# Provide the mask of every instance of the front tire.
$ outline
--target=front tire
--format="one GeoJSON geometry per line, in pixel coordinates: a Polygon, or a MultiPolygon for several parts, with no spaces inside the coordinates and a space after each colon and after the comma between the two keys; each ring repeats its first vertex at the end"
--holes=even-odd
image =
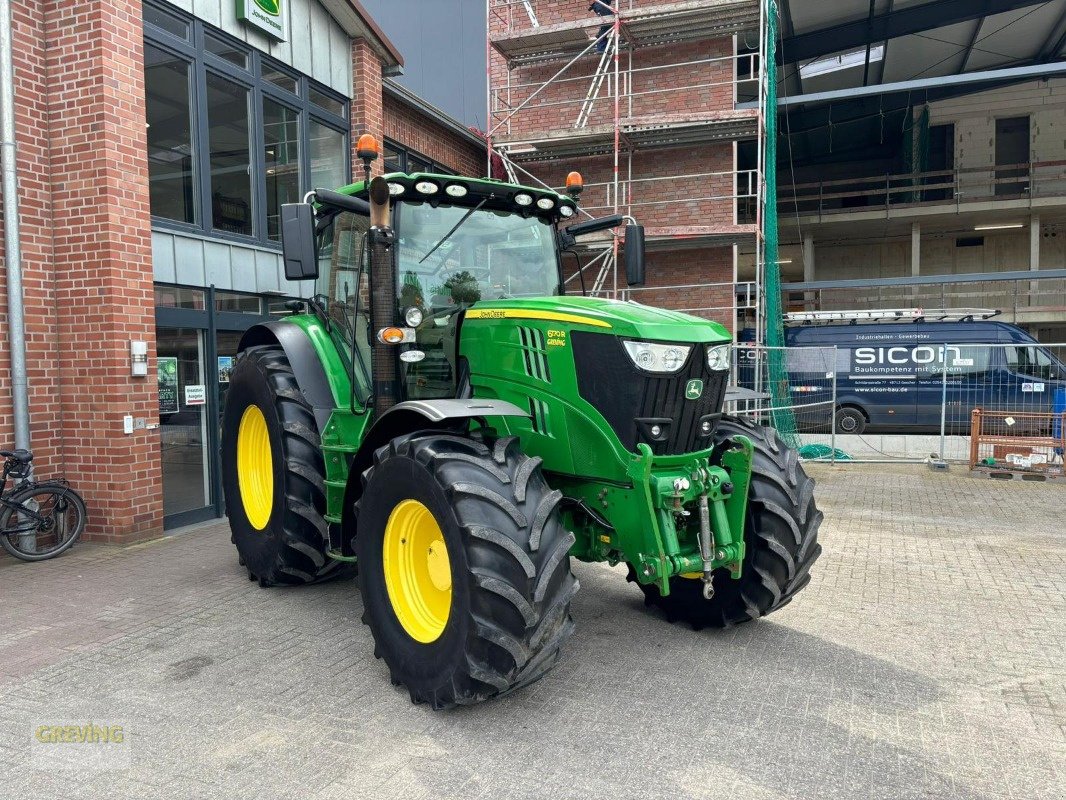
{"type": "MultiPolygon", "coordinates": [[[[814,503],[814,482],[803,470],[797,453],[786,445],[774,430],[734,417],[723,417],[716,432],[716,443],[739,434],[750,438],[755,448],[745,531],[746,552],[740,579],[733,580],[726,569],[714,572],[715,595],[708,601],[703,597],[701,580],[676,576],[670,579],[670,595],[662,596],[656,584],[641,585],[646,605],[661,608],[670,621],[685,621],[697,630],[706,627],[724,628],[764,616],[788,604],[809,581],[811,567],[822,551],[816,537],[823,516],[814,503]]],[[[636,579],[631,566],[629,580],[636,579]]]]}
{"type": "Polygon", "coordinates": [[[364,476],[364,492],[358,506],[356,545],[365,622],[372,629],[376,655],[386,662],[394,684],[406,686],[414,703],[427,702],[437,709],[479,702],[535,681],[554,665],[574,626],[568,609],[579,584],[570,571],[569,554],[575,536],[562,527],[558,510],[561,493],[549,489],[540,471],[540,459],[522,455],[514,438],[486,441],[443,433],[428,433],[399,438],[376,452],[374,465],[364,476]]]}
{"type": "Polygon", "coordinates": [[[336,573],[340,563],[327,557],[329,531],[325,520],[324,465],[316,423],[310,406],[301,392],[283,349],[276,344],[250,347],[241,354],[232,372],[223,418],[222,443],[223,486],[233,542],[250,577],[264,586],[280,584],[306,584],[336,573]]]}

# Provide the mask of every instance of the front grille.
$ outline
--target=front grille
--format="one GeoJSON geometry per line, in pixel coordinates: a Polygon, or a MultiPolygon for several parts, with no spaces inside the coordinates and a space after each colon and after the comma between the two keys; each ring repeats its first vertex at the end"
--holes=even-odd
{"type": "Polygon", "coordinates": [[[620,339],[614,336],[576,331],[571,334],[579,391],[582,397],[601,413],[627,449],[636,452],[638,442],[647,442],[655,455],[670,455],[705,450],[713,444],[713,433],[719,419],[728,377],[728,372],[712,372],[706,365],[706,345],[695,344],[686,363],[679,372],[668,375],[655,375],[639,370],[625,351],[620,339]],[[695,378],[703,381],[703,391],[699,399],[689,400],[685,397],[687,384],[695,378]],[[653,437],[651,429],[655,424],[661,428],[660,437],[653,437]],[[710,422],[710,433],[701,431],[703,421],[710,422]]]}

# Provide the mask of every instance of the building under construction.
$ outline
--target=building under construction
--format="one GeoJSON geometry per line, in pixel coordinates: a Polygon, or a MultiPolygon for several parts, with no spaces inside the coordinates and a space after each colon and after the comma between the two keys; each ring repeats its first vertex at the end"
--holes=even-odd
{"type": "Polygon", "coordinates": [[[767,0],[614,0],[613,4],[583,0],[490,0],[488,7],[489,157],[500,156],[510,179],[560,188],[569,170],[580,170],[586,182],[581,204],[591,217],[614,213],[632,216],[646,226],[648,239],[647,286],[631,290],[617,268],[618,241],[605,237],[577,254],[567,289],[639,301],[686,311],[720,321],[734,331],[738,325],[762,328],[767,183],[763,168],[773,123],[764,112],[773,89],[763,68],[768,45],[767,0]],[[754,280],[737,283],[740,254],[756,261],[754,280]]]}

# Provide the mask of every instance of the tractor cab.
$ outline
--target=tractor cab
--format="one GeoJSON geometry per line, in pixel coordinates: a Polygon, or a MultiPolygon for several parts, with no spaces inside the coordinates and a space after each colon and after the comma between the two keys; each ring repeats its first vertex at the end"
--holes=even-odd
{"type": "MultiPolygon", "coordinates": [[[[580,236],[621,225],[625,218],[613,216],[558,228],[578,214],[579,174],[568,176],[568,195],[489,180],[423,173],[392,173],[379,181],[388,189],[389,253],[385,261],[372,270],[370,182],[363,181],[334,191],[318,190],[313,194],[315,215],[285,232],[286,268],[289,279],[314,278],[316,290],[310,303],[331,323],[330,332],[350,369],[354,400],[365,407],[375,394],[371,364],[374,341],[397,346],[399,359],[395,386],[397,399],[420,400],[454,397],[462,391],[462,367],[457,347],[457,332],[463,313],[479,302],[554,297],[566,293],[561,253],[580,236]],[[396,301],[376,327],[371,311],[371,297],[388,294],[396,301]],[[301,252],[314,253],[310,266],[301,262],[301,252]],[[314,246],[307,245],[314,225],[314,246]]],[[[627,225],[625,256],[632,286],[643,278],[643,232],[636,224],[627,225]]]]}

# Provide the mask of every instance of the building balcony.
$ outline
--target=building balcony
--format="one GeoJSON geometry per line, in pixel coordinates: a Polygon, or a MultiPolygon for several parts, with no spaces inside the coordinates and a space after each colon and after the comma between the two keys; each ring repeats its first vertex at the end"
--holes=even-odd
{"type": "Polygon", "coordinates": [[[1066,161],[1046,161],[1019,164],[876,176],[798,184],[780,184],[778,188],[778,211],[783,225],[799,217],[801,224],[834,221],[915,217],[986,210],[1066,206],[1066,161]]]}

